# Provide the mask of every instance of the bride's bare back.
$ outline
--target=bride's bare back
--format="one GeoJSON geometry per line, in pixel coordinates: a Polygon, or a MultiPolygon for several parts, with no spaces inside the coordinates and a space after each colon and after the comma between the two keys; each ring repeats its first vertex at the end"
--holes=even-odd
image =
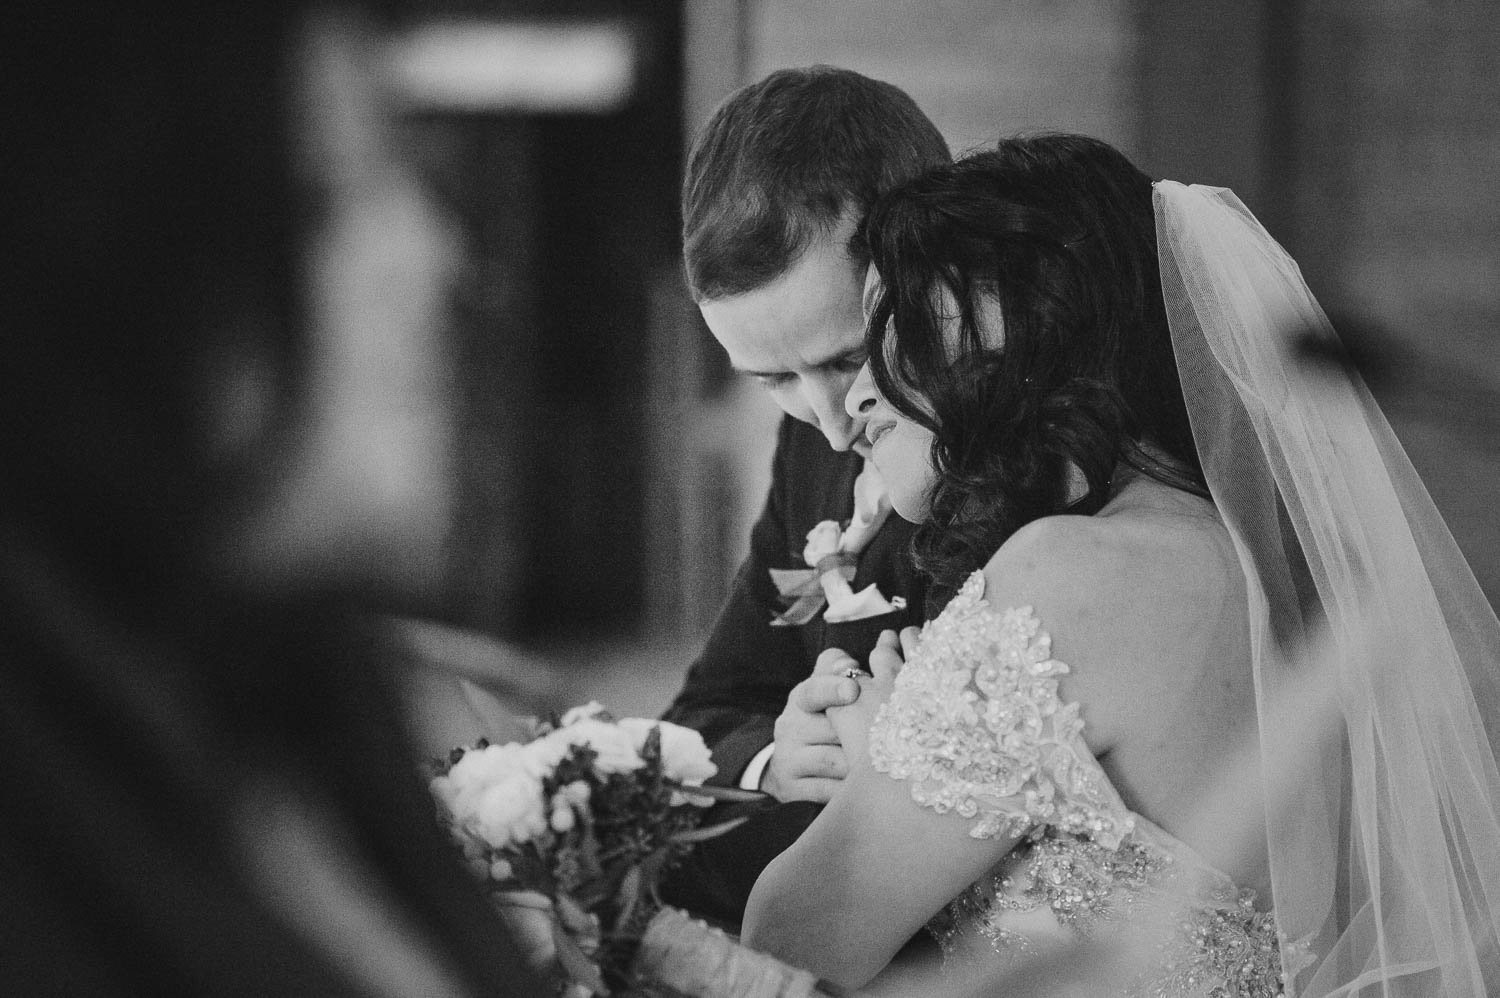
{"type": "Polygon", "coordinates": [[[1051,632],[1053,654],[1072,668],[1061,683],[1063,700],[1083,705],[1084,737],[1126,805],[1176,835],[1243,886],[1262,887],[1266,883],[1258,737],[1243,574],[1229,535],[1209,502],[1140,475],[1094,517],[1052,517],[1034,522],[1011,539],[985,568],[988,600],[995,606],[1028,603],[1051,632]]]}

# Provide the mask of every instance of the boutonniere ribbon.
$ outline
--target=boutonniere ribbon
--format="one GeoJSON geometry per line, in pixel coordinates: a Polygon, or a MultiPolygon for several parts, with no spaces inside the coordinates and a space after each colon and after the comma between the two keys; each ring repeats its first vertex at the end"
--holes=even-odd
{"type": "Polygon", "coordinates": [[[883,480],[874,465],[867,460],[854,485],[854,515],[846,526],[832,520],[822,521],[809,532],[803,557],[808,569],[769,569],[780,596],[791,601],[790,605],[772,621],[772,626],[799,626],[808,622],[826,606],[825,621],[829,623],[846,622],[891,612],[906,607],[904,598],[897,596],[887,600],[873,584],[855,594],[852,588],[859,554],[878,531],[892,510],[883,480]]]}

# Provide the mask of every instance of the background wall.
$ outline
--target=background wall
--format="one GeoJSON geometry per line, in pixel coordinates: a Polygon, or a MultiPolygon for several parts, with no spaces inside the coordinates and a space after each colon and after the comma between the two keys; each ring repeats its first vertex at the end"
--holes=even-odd
{"type": "Polygon", "coordinates": [[[956,152],[989,143],[1003,134],[1036,129],[1080,131],[1128,147],[1137,139],[1140,108],[1135,96],[1134,77],[1139,38],[1130,0],[1064,3],[1053,0],[1019,0],[1002,4],[978,0],[951,0],[939,3],[896,3],[862,0],[800,5],[790,0],[759,0],[751,5],[749,79],[755,79],[776,68],[821,62],[844,66],[900,85],[928,112],[956,152]]]}
{"type": "MultiPolygon", "coordinates": [[[[978,0],[918,4],[853,0],[806,4],[785,0],[708,0],[686,8],[685,109],[689,141],[723,96],[779,67],[825,63],[847,67],[903,87],[932,118],[957,153],[990,143],[1002,135],[1027,130],[1073,130],[1098,135],[1135,154],[1141,132],[1136,78],[1140,41],[1132,4],[1123,0],[1064,3],[1030,0],[999,4],[978,0]]],[[[712,616],[703,592],[725,592],[728,570],[737,562],[768,480],[770,435],[780,411],[743,382],[715,382],[679,393],[702,399],[703,425],[738,427],[734,436],[701,438],[681,458],[684,468],[720,468],[715,480],[732,480],[736,491],[715,496],[684,493],[677,500],[681,509],[714,509],[721,524],[718,544],[704,544],[689,522],[689,549],[715,563],[686,574],[697,581],[692,593],[679,598],[670,624],[678,631],[704,627],[712,616]]],[[[687,350],[708,348],[707,365],[723,364],[705,328],[692,312],[677,339],[687,350]]]]}
{"type": "MultiPolygon", "coordinates": [[[[1500,598],[1500,533],[1490,496],[1500,478],[1500,23],[1490,0],[959,0],[920,3],[891,0],[658,0],[632,8],[644,69],[625,103],[601,116],[511,112],[429,116],[424,142],[455,185],[477,249],[469,288],[484,306],[469,325],[463,446],[467,503],[456,526],[447,623],[472,636],[507,639],[508,645],[465,645],[464,662],[517,661],[562,703],[597,695],[625,710],[655,711],[670,697],[724,595],[765,488],[776,409],[750,385],[730,375],[680,282],[674,197],[687,142],[724,95],[778,67],[823,62],[851,67],[902,86],[930,113],[958,153],[1017,130],[1074,129],[1114,141],[1152,175],[1232,187],[1294,254],[1367,376],[1492,599],[1500,598]]],[[[433,7],[501,21],[619,19],[619,4],[573,0],[564,5],[446,0],[433,7]]]]}
{"type": "Polygon", "coordinates": [[[1448,0],[1438,3],[1331,0],[1298,10],[1288,48],[1294,53],[1284,105],[1285,157],[1280,157],[1287,238],[1346,341],[1369,362],[1370,380],[1494,605],[1500,598],[1500,520],[1491,497],[1500,481],[1500,71],[1500,10],[1487,0],[1448,0]]]}
{"type": "MultiPolygon", "coordinates": [[[[1232,187],[1299,260],[1309,281],[1359,362],[1494,603],[1500,596],[1500,535],[1490,496],[1500,478],[1500,76],[1500,15],[1488,0],[1325,0],[1316,4],[1284,0],[1020,0],[1002,5],[970,0],[919,4],[842,0],[809,5],[787,0],[720,4],[715,23],[743,35],[737,79],[689,78],[689,87],[723,92],[781,66],[828,61],[902,85],[930,114],[958,153],[999,135],[1038,129],[1078,130],[1116,143],[1152,175],[1232,187]]],[[[713,106],[700,92],[687,101],[686,110],[713,106]]]]}

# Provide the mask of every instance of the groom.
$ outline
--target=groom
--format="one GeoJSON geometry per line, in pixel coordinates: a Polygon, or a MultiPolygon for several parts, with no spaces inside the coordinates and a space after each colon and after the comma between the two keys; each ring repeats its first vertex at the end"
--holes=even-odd
{"type": "Polygon", "coordinates": [[[944,138],[902,90],[850,71],[820,66],[776,72],[728,97],[697,137],[690,155],[682,197],[684,258],[688,283],[706,323],[735,369],[757,381],[787,413],[780,424],[770,494],[751,535],[751,548],[707,642],[665,718],[703,732],[719,769],[715,782],[763,790],[780,803],[729,834],[703,844],[667,884],[666,899],[699,914],[737,925],[757,873],[805,828],[848,770],[825,709],[857,698],[858,684],[844,676],[811,674],[822,650],[839,647],[862,661],[882,630],[923,622],[925,587],[910,562],[911,527],[890,512],[874,469],[864,472],[863,424],[845,413],[843,398],[864,360],[861,296],[868,256],[855,237],[859,223],[878,194],[951,158],[944,138]]]}

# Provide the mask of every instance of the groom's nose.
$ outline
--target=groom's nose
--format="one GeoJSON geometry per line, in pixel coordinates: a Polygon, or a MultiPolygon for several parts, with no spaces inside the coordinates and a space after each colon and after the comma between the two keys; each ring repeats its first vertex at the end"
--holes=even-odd
{"type": "Polygon", "coordinates": [[[868,418],[878,399],[869,365],[869,363],[862,365],[844,400],[845,413],[863,429],[863,424],[868,418]]]}
{"type": "Polygon", "coordinates": [[[847,375],[843,378],[831,378],[807,386],[805,401],[817,426],[835,451],[846,451],[860,438],[864,427],[864,416],[849,414],[845,399],[850,383],[847,375]]]}

